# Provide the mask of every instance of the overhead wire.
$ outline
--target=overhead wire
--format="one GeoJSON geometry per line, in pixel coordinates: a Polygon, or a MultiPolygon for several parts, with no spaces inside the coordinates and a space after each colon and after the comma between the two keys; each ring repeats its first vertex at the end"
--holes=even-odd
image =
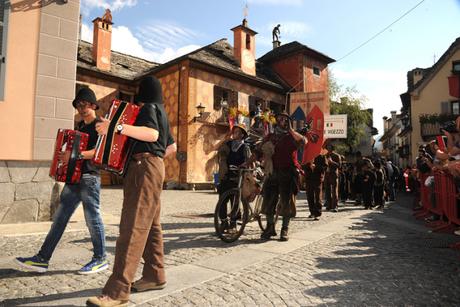
{"type": "Polygon", "coordinates": [[[336,62],[338,62],[355,52],[377,37],[388,29],[407,15],[414,10],[424,2],[426,0],[421,0],[421,1],[407,11],[390,24],[380,31],[364,42],[355,48],[350,51],[346,54],[337,60],[336,62]]]}

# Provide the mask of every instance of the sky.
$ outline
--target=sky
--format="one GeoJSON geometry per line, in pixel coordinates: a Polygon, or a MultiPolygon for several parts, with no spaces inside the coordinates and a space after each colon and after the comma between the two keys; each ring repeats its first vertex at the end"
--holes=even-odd
{"type": "Polygon", "coordinates": [[[374,109],[374,126],[383,133],[383,116],[390,116],[390,110],[400,111],[401,103],[399,95],[407,90],[407,71],[417,67],[430,67],[460,35],[460,0],[252,0],[81,0],[82,26],[82,39],[92,42],[92,20],[103,15],[105,8],[111,8],[113,18],[112,49],[160,63],[164,63],[174,58],[226,37],[233,45],[233,34],[230,29],[241,23],[247,5],[247,18],[250,28],[256,31],[256,52],[258,58],[272,49],[272,29],[277,24],[281,24],[281,43],[297,41],[336,60],[329,68],[338,84],[344,87],[355,87],[359,94],[366,97],[365,107],[374,109]],[[379,35],[352,53],[350,52],[386,28],[415,6],[418,6],[379,35]]]}

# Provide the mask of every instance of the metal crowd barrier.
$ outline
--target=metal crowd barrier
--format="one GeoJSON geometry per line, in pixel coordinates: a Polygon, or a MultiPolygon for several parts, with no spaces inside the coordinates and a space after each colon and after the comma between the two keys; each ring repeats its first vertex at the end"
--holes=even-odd
{"type": "Polygon", "coordinates": [[[425,186],[425,182],[426,180],[429,176],[429,174],[421,174],[420,177],[420,200],[422,205],[422,209],[415,212],[414,214],[417,219],[419,219],[424,218],[432,214],[431,213],[432,205],[430,200],[431,196],[430,197],[431,192],[428,187],[425,186]]]}
{"type": "Polygon", "coordinates": [[[459,227],[460,227],[460,200],[457,199],[457,189],[453,177],[449,174],[441,171],[437,171],[432,174],[423,174],[421,177],[421,186],[420,191],[421,195],[422,209],[414,214],[418,219],[432,215],[437,215],[439,219],[431,221],[427,221],[427,226],[438,232],[451,232],[459,227]],[[428,187],[424,184],[429,175],[434,176],[434,187],[428,187]]]}

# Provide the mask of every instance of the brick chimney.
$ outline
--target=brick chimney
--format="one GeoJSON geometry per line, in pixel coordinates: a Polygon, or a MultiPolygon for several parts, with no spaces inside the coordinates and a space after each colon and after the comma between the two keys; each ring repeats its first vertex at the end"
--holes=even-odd
{"type": "Polygon", "coordinates": [[[391,111],[390,114],[391,112],[391,117],[392,125],[394,125],[396,121],[396,115],[397,111],[391,111]]]}
{"type": "Polygon", "coordinates": [[[234,31],[234,56],[243,71],[248,74],[255,76],[256,75],[255,52],[255,36],[257,33],[249,28],[248,24],[246,19],[243,19],[242,25],[240,25],[230,30],[234,31]]]}
{"type": "Polygon", "coordinates": [[[112,17],[109,9],[106,9],[105,15],[101,18],[99,17],[93,20],[93,46],[92,55],[93,61],[98,69],[109,71],[111,67],[111,47],[112,21],[112,17]]]}

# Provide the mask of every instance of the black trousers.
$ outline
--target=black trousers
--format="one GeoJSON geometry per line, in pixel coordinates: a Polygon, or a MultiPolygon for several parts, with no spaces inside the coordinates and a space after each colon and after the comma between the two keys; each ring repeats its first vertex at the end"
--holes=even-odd
{"type": "Polygon", "coordinates": [[[363,201],[365,208],[369,208],[372,207],[373,203],[373,188],[368,188],[366,187],[362,189],[362,193],[363,201]]]}
{"type": "Polygon", "coordinates": [[[322,188],[322,183],[320,182],[307,182],[306,186],[306,190],[307,198],[310,214],[315,217],[317,217],[321,216],[322,212],[322,204],[321,200],[322,188]]]}

